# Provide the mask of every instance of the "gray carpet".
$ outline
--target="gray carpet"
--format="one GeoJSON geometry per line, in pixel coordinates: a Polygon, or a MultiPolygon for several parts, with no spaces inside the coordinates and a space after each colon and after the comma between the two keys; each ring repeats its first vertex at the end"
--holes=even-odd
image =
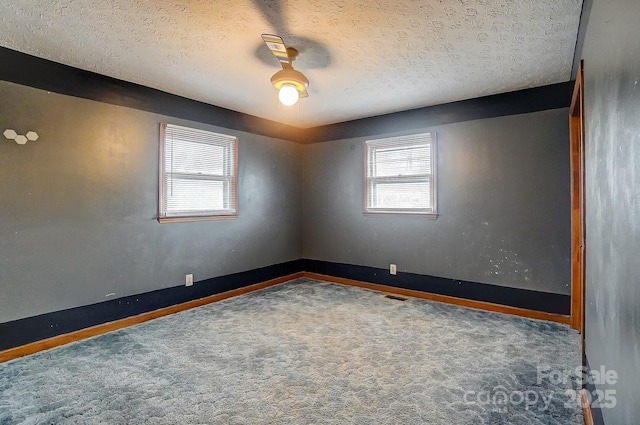
{"type": "Polygon", "coordinates": [[[418,300],[396,301],[372,291],[305,279],[299,279],[285,284],[163,318],[0,365],[0,424],[455,424],[583,424],[581,410],[570,391],[579,389],[575,379],[549,379],[548,371],[575,370],[580,364],[578,334],[565,326],[418,300]],[[537,367],[547,371],[538,381],[537,367]]]}

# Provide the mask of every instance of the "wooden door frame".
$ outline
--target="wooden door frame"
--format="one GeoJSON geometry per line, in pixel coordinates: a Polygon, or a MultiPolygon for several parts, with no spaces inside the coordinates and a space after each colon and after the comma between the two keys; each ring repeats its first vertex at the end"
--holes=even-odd
{"type": "Polygon", "coordinates": [[[571,168],[571,229],[572,247],[571,326],[580,331],[584,347],[585,296],[585,168],[584,95],[583,72],[583,62],[581,62],[578,70],[570,110],[570,134],[571,168]]]}

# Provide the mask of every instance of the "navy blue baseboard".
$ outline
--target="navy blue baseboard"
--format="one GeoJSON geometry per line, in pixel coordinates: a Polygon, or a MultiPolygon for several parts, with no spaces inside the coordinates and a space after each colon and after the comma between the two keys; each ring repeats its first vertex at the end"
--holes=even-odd
{"type": "Polygon", "coordinates": [[[300,259],[288,262],[228,275],[212,278],[197,282],[192,287],[177,286],[125,297],[89,305],[72,308],[8,322],[0,323],[0,351],[83,329],[194,300],[236,289],[296,273],[302,270],[300,259]]]}
{"type": "Polygon", "coordinates": [[[0,351],[83,329],[236,289],[303,271],[343,278],[471,300],[488,302],[502,305],[558,314],[570,314],[570,297],[566,295],[547,293],[424,275],[401,272],[392,277],[386,269],[306,259],[300,259],[293,261],[200,281],[190,287],[180,286],[167,288],[93,304],[44,314],[8,322],[0,323],[0,351]]]}
{"type": "Polygon", "coordinates": [[[372,283],[442,295],[509,306],[550,313],[570,315],[571,299],[569,295],[558,294],[486,284],[432,276],[402,272],[398,272],[396,276],[390,275],[387,269],[328,262],[306,259],[301,261],[304,271],[372,283]]]}

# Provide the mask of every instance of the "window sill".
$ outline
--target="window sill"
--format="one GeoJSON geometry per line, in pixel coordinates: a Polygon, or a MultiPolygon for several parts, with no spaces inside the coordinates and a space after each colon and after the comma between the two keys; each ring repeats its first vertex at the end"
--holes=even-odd
{"type": "Polygon", "coordinates": [[[367,211],[363,212],[363,216],[372,216],[370,217],[383,216],[395,215],[402,216],[411,216],[430,219],[434,219],[434,220],[438,217],[437,213],[418,212],[404,211],[400,211],[387,210],[383,211],[367,211]]]}
{"type": "Polygon", "coordinates": [[[189,222],[206,221],[224,220],[237,219],[238,215],[234,214],[235,215],[227,215],[205,216],[194,216],[172,217],[157,217],[158,222],[163,224],[166,223],[189,222]]]}

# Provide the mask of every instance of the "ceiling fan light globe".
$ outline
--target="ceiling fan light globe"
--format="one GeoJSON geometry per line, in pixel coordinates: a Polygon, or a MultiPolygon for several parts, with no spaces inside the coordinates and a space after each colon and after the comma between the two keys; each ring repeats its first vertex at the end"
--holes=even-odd
{"type": "Polygon", "coordinates": [[[282,104],[286,106],[291,106],[298,102],[299,96],[298,90],[294,86],[289,84],[285,84],[280,88],[279,93],[279,99],[282,104]]]}

